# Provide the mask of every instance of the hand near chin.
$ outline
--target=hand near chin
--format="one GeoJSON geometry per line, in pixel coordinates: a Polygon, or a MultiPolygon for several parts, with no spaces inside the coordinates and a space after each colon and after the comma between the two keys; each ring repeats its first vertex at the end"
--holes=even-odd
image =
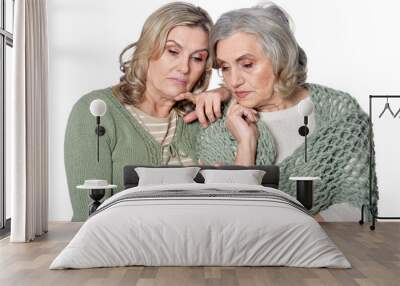
{"type": "Polygon", "coordinates": [[[194,94],[189,92],[180,94],[175,97],[175,101],[188,100],[196,105],[195,111],[190,112],[183,117],[185,123],[189,123],[198,120],[202,127],[207,127],[209,123],[215,122],[217,119],[222,118],[221,103],[226,101],[230,99],[231,95],[227,88],[223,87],[216,89],[200,93],[201,94],[194,94]]]}
{"type": "Polygon", "coordinates": [[[226,126],[239,145],[247,145],[256,144],[259,134],[256,124],[258,118],[257,111],[253,109],[241,106],[237,103],[236,99],[233,99],[227,111],[226,126]]]}
{"type": "Polygon", "coordinates": [[[233,99],[227,111],[226,126],[230,132],[237,142],[237,149],[235,161],[235,164],[238,165],[250,166],[255,164],[255,160],[257,147],[257,142],[259,135],[256,123],[258,119],[257,111],[256,110],[244,107],[238,104],[235,99],[233,99]]]}

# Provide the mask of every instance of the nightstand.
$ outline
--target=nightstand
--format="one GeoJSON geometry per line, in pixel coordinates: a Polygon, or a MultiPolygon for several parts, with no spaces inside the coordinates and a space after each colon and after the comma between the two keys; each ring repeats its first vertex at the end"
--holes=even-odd
{"type": "Polygon", "coordinates": [[[101,203],[101,199],[104,197],[106,188],[107,189],[111,189],[111,196],[113,193],[113,189],[117,187],[117,185],[112,185],[108,184],[106,180],[85,180],[85,181],[84,185],[80,185],[76,187],[79,189],[89,190],[89,196],[93,201],[88,205],[89,209],[89,215],[90,215],[97,210],[101,203]]]}
{"type": "Polygon", "coordinates": [[[320,178],[318,177],[290,177],[289,179],[293,181],[296,181],[296,199],[301,203],[302,203],[305,208],[309,210],[312,208],[313,204],[313,184],[315,180],[320,180],[320,178]]]}

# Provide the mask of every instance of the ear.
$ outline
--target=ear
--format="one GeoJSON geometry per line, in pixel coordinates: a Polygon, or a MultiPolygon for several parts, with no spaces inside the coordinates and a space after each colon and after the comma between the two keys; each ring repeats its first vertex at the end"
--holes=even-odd
{"type": "Polygon", "coordinates": [[[281,84],[280,76],[274,74],[274,76],[273,91],[274,95],[282,95],[281,92],[280,88],[279,88],[281,84]]]}
{"type": "Polygon", "coordinates": [[[278,83],[279,82],[275,81],[273,87],[273,95],[278,95],[279,94],[278,83]]]}

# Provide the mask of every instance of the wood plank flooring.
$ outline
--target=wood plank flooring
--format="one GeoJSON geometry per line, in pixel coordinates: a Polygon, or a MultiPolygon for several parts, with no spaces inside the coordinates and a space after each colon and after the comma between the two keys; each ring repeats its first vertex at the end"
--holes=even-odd
{"type": "Polygon", "coordinates": [[[58,253],[63,249],[80,227],[81,223],[51,223],[49,233],[31,243],[25,244],[9,243],[8,237],[0,241],[0,286],[39,285],[76,286],[103,285],[170,286],[191,285],[212,286],[216,285],[237,286],[290,285],[344,285],[348,286],[355,285],[368,286],[372,285],[383,286],[400,285],[400,222],[378,222],[376,231],[370,231],[367,225],[361,226],[355,223],[321,223],[322,226],[352,264],[353,268],[348,270],[338,269],[315,269],[280,267],[129,267],[74,270],[48,270],[49,265],[58,253]]]}

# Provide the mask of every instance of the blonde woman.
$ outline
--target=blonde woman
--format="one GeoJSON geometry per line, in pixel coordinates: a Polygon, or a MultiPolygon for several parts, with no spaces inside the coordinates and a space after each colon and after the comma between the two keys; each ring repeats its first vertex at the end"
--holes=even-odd
{"type": "MultiPolygon", "coordinates": [[[[88,202],[87,194],[77,190],[76,186],[91,178],[105,179],[114,184],[118,185],[117,192],[122,190],[123,169],[125,165],[134,164],[159,165],[166,164],[191,165],[198,163],[196,148],[196,136],[199,130],[199,122],[186,124],[182,117],[194,102],[201,125],[207,125],[207,120],[213,121],[220,116],[220,103],[228,97],[228,93],[222,89],[206,92],[209,82],[212,65],[208,47],[208,39],[212,21],[207,12],[199,7],[184,2],[176,2],[165,5],[149,16],[143,27],[139,40],[126,48],[120,56],[121,68],[123,75],[119,84],[105,89],[93,91],[79,99],[71,111],[65,137],[65,164],[69,190],[73,209],[72,221],[81,221],[86,219],[88,214],[87,206],[88,202]],[[89,105],[93,99],[103,99],[107,105],[107,111],[101,122],[107,131],[100,142],[100,162],[97,162],[96,152],[95,120],[89,112],[89,105]],[[132,57],[124,61],[124,54],[133,47],[132,57]]],[[[192,112],[186,116],[185,121],[192,121],[196,115],[192,112]]]]}

